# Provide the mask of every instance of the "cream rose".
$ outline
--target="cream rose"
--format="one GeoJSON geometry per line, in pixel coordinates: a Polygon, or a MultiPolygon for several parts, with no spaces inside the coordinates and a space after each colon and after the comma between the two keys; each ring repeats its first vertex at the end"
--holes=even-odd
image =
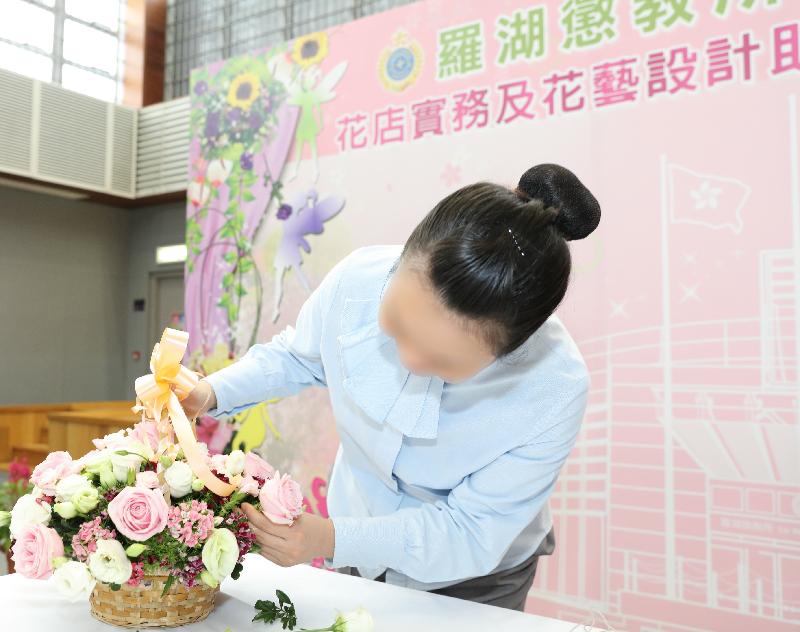
{"type": "Polygon", "coordinates": [[[112,584],[122,584],[128,581],[132,573],[132,566],[121,543],[116,540],[98,540],[96,544],[96,550],[89,555],[88,564],[92,575],[99,581],[112,584]]]}
{"type": "Polygon", "coordinates": [[[75,602],[87,599],[95,586],[96,581],[92,576],[87,566],[81,562],[70,560],[58,567],[53,574],[55,584],[58,591],[69,601],[75,602]]]}
{"type": "Polygon", "coordinates": [[[169,487],[170,495],[175,498],[180,498],[189,494],[192,490],[193,473],[189,465],[183,461],[175,461],[169,468],[165,470],[164,479],[169,487]]]}
{"type": "Polygon", "coordinates": [[[28,494],[19,498],[12,509],[9,527],[12,538],[17,539],[22,531],[27,527],[34,524],[48,525],[50,521],[52,510],[50,505],[45,502],[38,502],[33,494],[28,494]]]}
{"type": "Polygon", "coordinates": [[[214,581],[219,582],[231,574],[239,557],[239,547],[235,536],[230,530],[223,528],[215,528],[207,539],[202,550],[202,560],[210,576],[214,581]]]}

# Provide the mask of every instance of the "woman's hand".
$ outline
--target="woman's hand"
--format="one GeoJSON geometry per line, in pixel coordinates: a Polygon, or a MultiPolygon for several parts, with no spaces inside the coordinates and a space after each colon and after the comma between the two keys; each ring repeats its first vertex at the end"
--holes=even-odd
{"type": "Polygon", "coordinates": [[[332,558],[334,553],[335,532],[332,521],[313,514],[304,513],[295,520],[293,525],[279,525],[274,523],[248,503],[243,503],[242,507],[248,519],[260,548],[260,555],[281,566],[286,567],[308,562],[318,557],[332,558]]]}
{"type": "Polygon", "coordinates": [[[211,409],[216,407],[217,402],[215,393],[210,383],[204,380],[200,380],[196,386],[181,403],[188,418],[191,419],[201,416],[211,409]]]}

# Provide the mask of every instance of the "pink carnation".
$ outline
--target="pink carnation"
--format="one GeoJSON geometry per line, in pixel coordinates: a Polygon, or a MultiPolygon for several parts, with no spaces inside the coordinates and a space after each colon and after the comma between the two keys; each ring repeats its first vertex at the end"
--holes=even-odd
{"type": "Polygon", "coordinates": [[[16,540],[12,548],[12,557],[17,572],[25,577],[35,579],[45,579],[51,576],[53,571],[53,558],[64,556],[64,546],[59,534],[53,529],[40,524],[33,524],[25,528],[16,540]]]}
{"type": "Polygon", "coordinates": [[[196,500],[185,502],[170,507],[167,525],[172,536],[187,546],[191,548],[206,540],[213,530],[214,526],[214,515],[205,502],[196,500]]]}
{"type": "Polygon", "coordinates": [[[263,514],[276,524],[292,524],[295,518],[303,512],[303,498],[300,485],[287,474],[281,475],[277,470],[274,476],[265,482],[261,490],[259,497],[263,514]]]}
{"type": "Polygon", "coordinates": [[[157,489],[161,486],[157,472],[149,471],[144,471],[136,473],[136,479],[135,486],[150,489],[157,489]]]}
{"type": "Polygon", "coordinates": [[[108,514],[118,531],[131,540],[142,542],[163,530],[167,523],[167,517],[169,508],[162,493],[158,490],[141,487],[126,487],[108,504],[108,514]]]}
{"type": "Polygon", "coordinates": [[[135,587],[139,585],[144,575],[144,566],[143,562],[134,562],[131,564],[132,568],[132,573],[130,579],[125,583],[130,586],[135,587]]]}
{"type": "Polygon", "coordinates": [[[262,482],[274,476],[275,470],[270,464],[254,452],[248,452],[245,457],[244,476],[263,480],[262,482]]]}
{"type": "Polygon", "coordinates": [[[33,471],[30,479],[32,483],[43,490],[46,495],[55,496],[55,488],[58,481],[67,476],[77,473],[82,469],[80,463],[73,461],[71,456],[68,452],[62,451],[57,451],[49,454],[44,461],[36,466],[33,471]]]}
{"type": "Polygon", "coordinates": [[[83,523],[79,529],[78,533],[72,537],[72,542],[73,554],[79,561],[84,562],[88,559],[89,555],[96,550],[96,541],[103,539],[116,539],[116,531],[107,529],[101,526],[101,518],[98,516],[92,520],[83,523]]]}

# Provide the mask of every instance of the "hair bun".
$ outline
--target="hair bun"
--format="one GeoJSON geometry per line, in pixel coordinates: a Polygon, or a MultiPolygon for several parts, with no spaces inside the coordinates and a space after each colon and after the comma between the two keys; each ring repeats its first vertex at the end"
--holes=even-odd
{"type": "Polygon", "coordinates": [[[541,164],[528,169],[520,179],[518,187],[523,193],[533,199],[539,200],[547,207],[553,207],[559,210],[554,224],[566,240],[578,240],[586,237],[593,232],[599,223],[601,215],[600,205],[594,196],[580,181],[575,174],[560,165],[552,164],[541,164]]]}

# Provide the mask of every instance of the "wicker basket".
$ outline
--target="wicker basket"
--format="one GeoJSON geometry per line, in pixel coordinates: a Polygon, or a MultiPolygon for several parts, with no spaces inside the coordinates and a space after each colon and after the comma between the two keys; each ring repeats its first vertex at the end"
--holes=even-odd
{"type": "Polygon", "coordinates": [[[145,575],[138,586],[134,587],[123,585],[118,591],[114,591],[108,586],[98,581],[90,597],[91,613],[94,618],[109,624],[131,628],[179,626],[205,619],[213,610],[215,596],[219,588],[212,589],[201,583],[189,589],[179,582],[173,583],[168,593],[162,598],[162,591],[168,576],[145,575]]]}

